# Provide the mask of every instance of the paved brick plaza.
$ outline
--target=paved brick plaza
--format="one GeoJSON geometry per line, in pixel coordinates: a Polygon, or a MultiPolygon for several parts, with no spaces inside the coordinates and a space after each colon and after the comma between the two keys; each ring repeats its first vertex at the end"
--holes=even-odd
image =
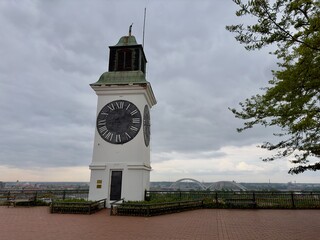
{"type": "Polygon", "coordinates": [[[161,239],[165,240],[172,239],[214,239],[219,240],[226,239],[231,240],[236,239],[253,240],[262,239],[272,239],[287,240],[285,239],[313,240],[320,239],[320,210],[233,210],[213,209],[197,210],[173,214],[147,218],[141,217],[131,217],[109,216],[109,210],[104,210],[92,215],[50,214],[47,207],[22,207],[10,208],[2,206],[0,209],[0,240],[84,240],[129,239],[161,239]]]}

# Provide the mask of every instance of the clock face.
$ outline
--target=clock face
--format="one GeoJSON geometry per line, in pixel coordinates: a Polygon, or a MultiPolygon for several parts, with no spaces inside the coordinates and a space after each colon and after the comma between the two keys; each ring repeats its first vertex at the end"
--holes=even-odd
{"type": "Polygon", "coordinates": [[[149,109],[147,105],[145,105],[144,110],[143,127],[143,129],[144,137],[145,144],[148,148],[150,141],[150,114],[149,109]]]}
{"type": "Polygon", "coordinates": [[[101,110],[98,115],[96,124],[99,135],[106,141],[113,144],[123,144],[133,139],[138,133],[141,127],[141,115],[139,109],[132,103],[128,101],[124,100],[117,100],[109,103],[104,106],[101,110]]]}

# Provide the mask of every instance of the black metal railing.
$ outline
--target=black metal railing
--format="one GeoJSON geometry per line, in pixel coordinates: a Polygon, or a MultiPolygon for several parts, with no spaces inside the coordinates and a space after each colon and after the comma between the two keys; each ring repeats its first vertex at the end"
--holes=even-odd
{"type": "MultiPolygon", "coordinates": [[[[206,207],[219,208],[296,208],[301,209],[316,208],[320,208],[320,191],[310,192],[287,192],[255,191],[241,191],[237,192],[231,191],[145,191],[145,200],[155,202],[173,202],[195,200],[204,200],[204,204],[206,207]]],[[[81,199],[88,200],[89,189],[81,189],[79,190],[0,190],[0,205],[2,205],[10,199],[26,199],[34,197],[36,201],[44,201],[48,202],[60,200],[73,199],[81,199]]]]}
{"type": "Polygon", "coordinates": [[[89,191],[88,189],[85,189],[81,190],[0,190],[0,205],[7,201],[8,200],[13,198],[18,199],[24,199],[31,198],[31,197],[35,199],[35,201],[41,201],[50,202],[53,200],[77,199],[82,199],[87,200],[89,191]]]}
{"type": "Polygon", "coordinates": [[[320,208],[320,192],[274,192],[252,191],[254,192],[242,191],[237,192],[229,191],[145,191],[145,200],[152,201],[181,201],[197,199],[203,199],[205,206],[215,208],[298,208],[303,209],[316,208],[320,208]]]}

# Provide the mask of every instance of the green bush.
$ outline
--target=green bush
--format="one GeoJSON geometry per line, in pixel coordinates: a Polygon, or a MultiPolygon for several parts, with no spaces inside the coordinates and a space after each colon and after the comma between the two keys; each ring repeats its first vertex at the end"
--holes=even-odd
{"type": "Polygon", "coordinates": [[[57,199],[59,200],[54,200],[54,202],[61,203],[91,203],[93,202],[85,199],[63,199],[65,200],[61,199],[57,199]]]}

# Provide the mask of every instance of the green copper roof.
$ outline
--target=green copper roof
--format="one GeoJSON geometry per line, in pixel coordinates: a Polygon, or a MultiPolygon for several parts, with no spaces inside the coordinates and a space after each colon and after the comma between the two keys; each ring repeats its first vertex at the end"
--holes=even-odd
{"type": "Polygon", "coordinates": [[[135,37],[133,36],[124,36],[122,37],[121,37],[119,41],[115,46],[125,46],[134,45],[138,45],[135,37]]]}
{"type": "Polygon", "coordinates": [[[137,84],[148,83],[145,78],[144,72],[140,71],[114,71],[112,72],[107,72],[103,73],[97,82],[90,85],[99,85],[103,84],[105,85],[109,85],[118,84],[116,85],[125,84],[137,84]]]}

